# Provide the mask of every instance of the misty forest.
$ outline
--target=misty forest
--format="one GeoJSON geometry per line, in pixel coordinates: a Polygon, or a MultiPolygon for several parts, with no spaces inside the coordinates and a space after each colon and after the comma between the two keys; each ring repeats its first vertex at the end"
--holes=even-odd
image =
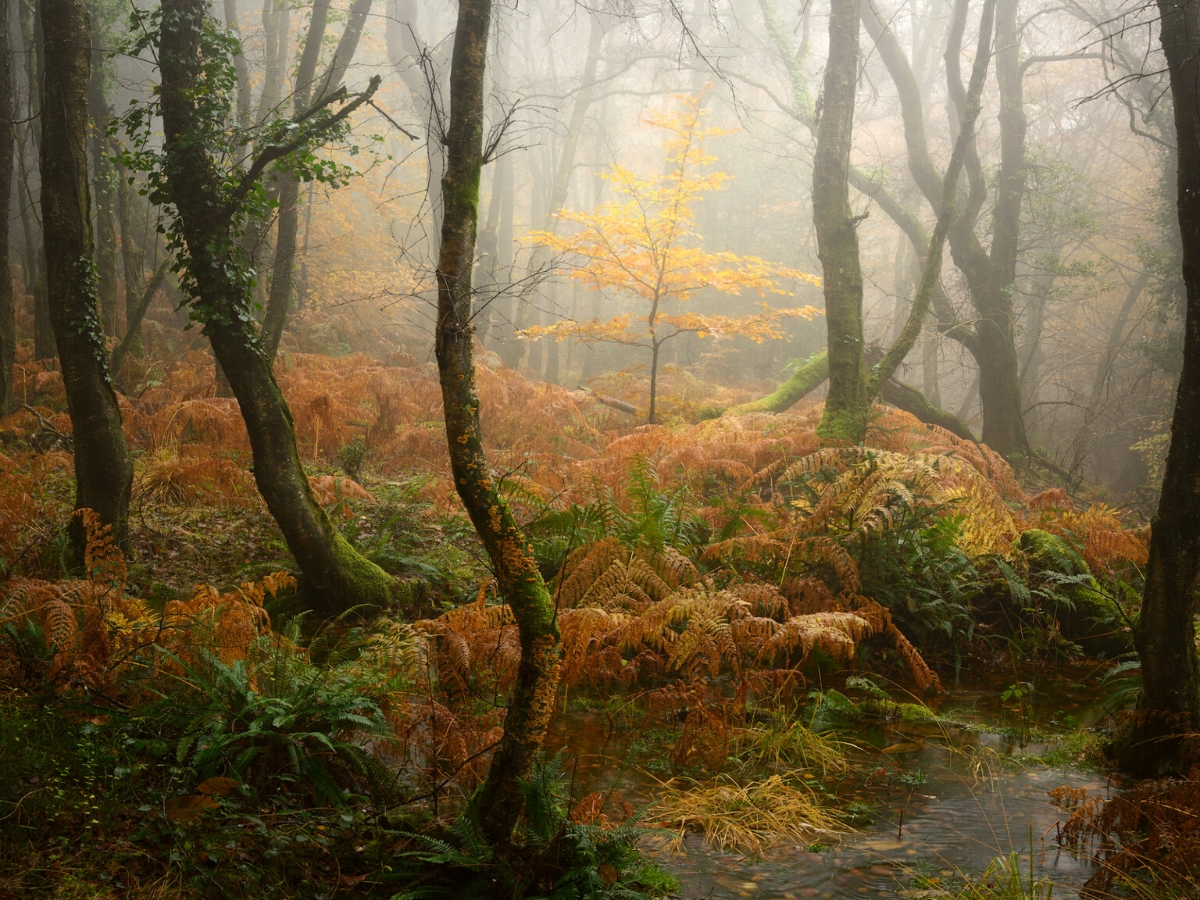
{"type": "Polygon", "coordinates": [[[173,900],[811,898],[1200,900],[1200,0],[5,0],[0,26],[0,431],[0,900],[173,900]]]}

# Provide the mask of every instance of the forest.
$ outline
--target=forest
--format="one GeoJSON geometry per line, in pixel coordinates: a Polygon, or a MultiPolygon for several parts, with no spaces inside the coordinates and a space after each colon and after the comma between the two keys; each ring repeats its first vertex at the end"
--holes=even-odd
{"type": "Polygon", "coordinates": [[[461,898],[588,900],[899,898],[906,900],[1200,900],[1200,0],[5,0],[0,26],[0,435],[0,900],[289,900],[461,898]]]}

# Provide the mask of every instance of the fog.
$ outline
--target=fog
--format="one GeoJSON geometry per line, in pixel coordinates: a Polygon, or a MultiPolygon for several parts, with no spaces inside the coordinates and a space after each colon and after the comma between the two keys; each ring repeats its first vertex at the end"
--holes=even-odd
{"type": "MultiPolygon", "coordinates": [[[[662,381],[660,414],[687,419],[764,396],[827,344],[826,317],[763,312],[825,307],[812,195],[830,16],[823,0],[585,4],[524,1],[495,7],[488,63],[484,131],[488,154],[480,194],[475,323],[485,362],[646,411],[652,374],[662,381]],[[677,332],[655,351],[630,328],[647,315],[645,298],[596,272],[570,240],[623,198],[621,174],[662,189],[671,171],[662,119],[695,107],[698,177],[678,241],[695,250],[775,265],[770,281],[689,290],[662,300],[677,332]]],[[[1011,16],[1009,32],[996,31],[976,132],[961,180],[960,203],[972,208],[957,246],[952,236],[931,308],[896,376],[988,441],[989,372],[980,373],[978,332],[995,326],[1014,361],[1027,446],[1014,448],[1056,478],[1146,513],[1153,507],[1180,358],[1181,292],[1171,190],[1174,180],[1173,123],[1153,17],[1138,4],[1088,0],[1053,5],[1002,0],[997,21],[1011,16]],[[973,249],[992,258],[1007,310],[983,314],[963,269],[973,249]],[[999,219],[1012,215],[1003,240],[1013,244],[1014,279],[992,252],[999,219]]],[[[303,174],[294,203],[279,202],[284,169],[267,170],[260,213],[246,218],[242,240],[260,317],[281,290],[287,306],[280,352],[432,359],[436,259],[441,219],[450,57],[457,11],[453,3],[359,0],[362,34],[338,79],[352,95],[380,77],[375,95],[352,114],[350,129],[314,154],[339,168],[303,174]],[[280,211],[294,210],[295,254],[290,266],[278,251],[280,211]]],[[[879,357],[895,342],[909,314],[937,211],[920,183],[924,166],[941,178],[957,133],[962,89],[975,56],[981,4],[952,0],[871,0],[863,4],[848,191],[863,275],[863,338],[879,357]],[[946,60],[957,9],[965,16],[961,33],[946,60]],[[880,49],[881,32],[900,59],[899,70],[880,49]]],[[[98,1],[92,11],[91,171],[98,269],[108,334],[120,338],[143,285],[168,254],[161,197],[128,153],[161,147],[161,121],[132,138],[128,116],[152,100],[160,77],[153,48],[136,43],[155,13],[98,1]]],[[[229,126],[242,134],[217,154],[230,171],[243,167],[271,131],[303,111],[296,86],[314,23],[311,3],[226,1],[209,12],[239,44],[229,126]]],[[[17,137],[10,240],[16,281],[18,342],[31,341],[39,327],[38,92],[28,88],[43,78],[37,9],[25,1],[9,11],[17,137]]],[[[169,358],[205,348],[169,273],[140,329],[169,358]]],[[[354,9],[334,0],[316,50],[316,74],[327,73],[354,9]]],[[[34,356],[47,355],[51,344],[43,331],[34,356]]]]}

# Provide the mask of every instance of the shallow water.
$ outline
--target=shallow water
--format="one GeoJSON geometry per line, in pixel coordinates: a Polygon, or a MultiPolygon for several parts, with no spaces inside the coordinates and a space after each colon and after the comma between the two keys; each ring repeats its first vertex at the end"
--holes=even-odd
{"type": "MultiPolygon", "coordinates": [[[[1049,878],[1055,883],[1054,898],[1072,898],[1094,870],[1092,863],[1058,847],[1055,828],[1067,818],[1046,793],[1062,784],[1111,794],[1119,785],[1102,775],[1016,762],[1014,756],[1041,752],[1038,743],[1022,745],[1011,729],[1020,732],[1021,716],[1000,704],[1000,694],[1012,676],[952,689],[939,705],[938,713],[962,725],[901,722],[842,736],[860,748],[848,754],[850,772],[824,778],[823,789],[841,799],[869,804],[875,821],[821,848],[779,842],[757,859],[708,847],[699,835],[688,835],[683,855],[655,852],[658,863],[681,881],[683,898],[784,898],[937,897],[914,883],[914,876],[941,877],[982,872],[995,857],[1018,853],[1024,878],[1049,878]]],[[[597,715],[564,715],[555,744],[567,744],[576,755],[574,776],[578,794],[611,785],[634,730],[621,728],[611,736],[597,715]]],[[[1038,689],[1025,724],[1050,722],[1088,725],[1098,720],[1100,687],[1086,669],[1033,681],[1038,689]]],[[[653,795],[653,781],[628,770],[618,780],[625,795],[653,795]]]]}

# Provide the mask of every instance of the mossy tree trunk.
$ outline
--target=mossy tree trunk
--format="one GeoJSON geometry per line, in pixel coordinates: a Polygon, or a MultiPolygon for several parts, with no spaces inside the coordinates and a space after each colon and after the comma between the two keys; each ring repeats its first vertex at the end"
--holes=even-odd
{"type": "Polygon", "coordinates": [[[170,198],[180,218],[194,312],[203,322],[204,331],[240,405],[253,452],[255,481],[303,574],[314,609],[327,615],[359,606],[378,609],[391,598],[392,578],[349,546],[313,496],[300,461],[292,416],[263,350],[252,311],[251,297],[233,227],[233,213],[223,191],[224,177],[200,136],[205,133],[193,86],[201,82],[201,38],[208,6],[206,0],[165,0],[159,48],[166,176],[170,198]]]}
{"type": "Polygon", "coordinates": [[[1195,644],[1195,626],[1197,579],[1200,574],[1200,4],[1158,0],[1161,17],[1161,41],[1167,60],[1173,97],[1178,151],[1178,214],[1182,244],[1182,269],[1187,298],[1183,367],[1180,375],[1163,484],[1152,533],[1141,614],[1136,640],[1142,666],[1142,692],[1119,751],[1122,764],[1141,775],[1154,775],[1181,768],[1185,735],[1194,735],[1200,726],[1200,667],[1195,644]]]}
{"type": "Polygon", "coordinates": [[[812,357],[793,372],[791,376],[772,393],[761,399],[730,408],[726,413],[737,415],[756,413],[782,413],[797,403],[827,380],[829,376],[828,352],[823,351],[812,357]]]}
{"type": "MultiPolygon", "coordinates": [[[[13,369],[16,343],[14,298],[10,262],[10,239],[11,217],[6,214],[0,217],[0,417],[11,409],[12,399],[13,369]]],[[[15,118],[14,88],[9,53],[9,16],[6,12],[0,19],[0,209],[7,211],[11,209],[14,166],[15,118]]]]}
{"type": "Polygon", "coordinates": [[[824,437],[856,441],[862,437],[867,417],[866,373],[863,363],[863,286],[856,227],[859,221],[853,214],[849,200],[849,168],[859,57],[859,16],[857,0],[832,0],[829,22],[829,54],[824,77],[823,109],[818,125],[813,170],[813,209],[823,280],[828,341],[829,392],[818,433],[824,437]]]}
{"type": "Polygon", "coordinates": [[[521,659],[499,742],[486,779],[473,801],[476,814],[488,838],[502,843],[509,837],[522,809],[520,780],[528,775],[540,749],[555,704],[561,649],[554,605],[538,569],[529,540],[518,527],[491,474],[483,443],[473,357],[472,277],[477,231],[479,188],[483,157],[484,80],[492,0],[460,0],[450,73],[450,116],[446,141],[447,165],[441,188],[444,209],[437,274],[438,306],[435,339],[451,464],[457,490],[491,560],[501,596],[511,609],[519,631],[521,659]]]}
{"type": "MultiPolygon", "coordinates": [[[[121,424],[119,407],[109,377],[104,336],[98,313],[88,169],[88,101],[90,74],[90,20],[84,0],[43,0],[43,44],[46,63],[40,164],[42,181],[41,201],[50,313],[73,427],[75,451],[76,509],[92,508],[111,529],[119,545],[128,549],[128,510],[132,480],[132,468],[121,424]]],[[[77,550],[82,550],[83,533],[80,521],[75,518],[72,533],[77,550]]]]}

